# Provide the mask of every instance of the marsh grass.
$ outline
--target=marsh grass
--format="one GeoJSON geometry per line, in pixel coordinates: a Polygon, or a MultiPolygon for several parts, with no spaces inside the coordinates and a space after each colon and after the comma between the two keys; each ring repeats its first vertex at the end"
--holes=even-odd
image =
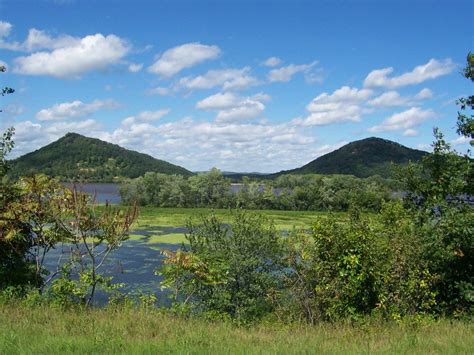
{"type": "MultiPolygon", "coordinates": [[[[201,218],[212,213],[216,215],[222,223],[229,223],[232,219],[232,211],[225,209],[189,208],[170,208],[142,207],[140,210],[140,215],[137,222],[133,226],[129,239],[142,241],[148,244],[158,244],[162,243],[171,244],[179,244],[187,242],[182,231],[178,232],[172,229],[183,229],[189,220],[198,223],[201,218]]],[[[294,229],[309,229],[316,216],[328,215],[328,212],[300,211],[288,211],[260,210],[255,212],[264,215],[274,222],[276,228],[283,233],[287,233],[294,229]]],[[[333,214],[337,217],[346,215],[344,213],[339,212],[333,214]]]]}
{"type": "Polygon", "coordinates": [[[474,347],[474,325],[466,321],[432,320],[406,320],[401,323],[370,321],[358,323],[321,324],[313,327],[302,325],[284,325],[271,321],[248,327],[237,327],[229,323],[183,318],[155,308],[95,309],[75,309],[65,310],[46,307],[33,308],[19,305],[0,305],[0,354],[113,353],[139,354],[144,353],[204,353],[237,354],[343,353],[468,354],[474,347]]]}

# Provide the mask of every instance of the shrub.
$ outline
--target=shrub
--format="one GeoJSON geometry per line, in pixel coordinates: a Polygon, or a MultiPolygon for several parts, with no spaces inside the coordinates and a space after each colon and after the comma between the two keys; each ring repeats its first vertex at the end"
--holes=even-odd
{"type": "Polygon", "coordinates": [[[253,321],[273,310],[272,294],[281,286],[282,262],[282,250],[280,238],[274,226],[264,216],[236,210],[231,226],[224,226],[214,215],[203,219],[201,224],[189,223],[187,238],[189,245],[175,252],[165,251],[165,266],[159,271],[164,277],[163,285],[173,291],[174,299],[178,304],[190,306],[193,310],[217,317],[229,318],[242,322],[253,321]]]}

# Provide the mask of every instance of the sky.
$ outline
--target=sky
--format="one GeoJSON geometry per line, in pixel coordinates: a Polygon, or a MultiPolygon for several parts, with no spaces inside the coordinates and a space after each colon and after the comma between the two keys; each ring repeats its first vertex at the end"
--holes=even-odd
{"type": "Polygon", "coordinates": [[[239,1],[41,0],[0,0],[0,64],[8,69],[0,75],[0,85],[14,88],[16,93],[0,98],[0,132],[14,125],[16,146],[10,158],[38,149],[70,131],[97,138],[162,159],[194,171],[203,171],[215,167],[225,171],[250,172],[274,172],[298,167],[349,142],[373,136],[389,139],[410,147],[430,151],[433,127],[439,127],[457,151],[468,150],[468,140],[456,135],[457,98],[472,94],[472,84],[460,74],[469,51],[473,51],[474,1],[413,0],[409,1],[351,1],[243,0],[239,1]]]}

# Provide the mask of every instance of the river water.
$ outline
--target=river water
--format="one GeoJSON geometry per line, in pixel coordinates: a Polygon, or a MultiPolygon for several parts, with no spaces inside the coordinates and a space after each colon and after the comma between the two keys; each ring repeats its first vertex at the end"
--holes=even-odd
{"type": "Polygon", "coordinates": [[[83,192],[88,193],[95,197],[96,203],[105,203],[118,204],[121,200],[119,190],[121,184],[111,183],[64,183],[65,187],[72,188],[75,186],[77,190],[83,192]]]}

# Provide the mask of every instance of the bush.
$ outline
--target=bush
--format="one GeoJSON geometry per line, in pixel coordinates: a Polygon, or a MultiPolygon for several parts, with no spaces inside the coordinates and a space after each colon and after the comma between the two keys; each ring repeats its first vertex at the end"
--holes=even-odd
{"type": "Polygon", "coordinates": [[[219,318],[230,318],[240,322],[248,322],[262,317],[273,310],[272,296],[281,286],[282,266],[282,245],[275,227],[261,215],[236,210],[231,226],[225,226],[214,216],[203,219],[200,225],[189,223],[186,237],[190,244],[175,253],[167,251],[163,253],[166,257],[165,265],[159,272],[164,278],[163,286],[173,291],[174,300],[179,304],[189,305],[192,310],[219,318]]]}

